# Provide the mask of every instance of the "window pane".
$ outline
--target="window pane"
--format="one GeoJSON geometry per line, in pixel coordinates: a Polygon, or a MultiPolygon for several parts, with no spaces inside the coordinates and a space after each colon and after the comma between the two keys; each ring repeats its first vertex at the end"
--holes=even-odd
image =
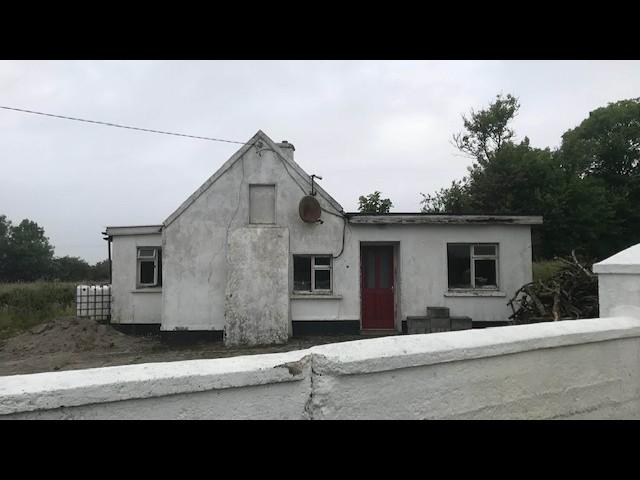
{"type": "Polygon", "coordinates": [[[448,277],[448,284],[449,288],[471,288],[470,257],[470,249],[469,245],[459,245],[452,244],[447,245],[448,277]]]}
{"type": "Polygon", "coordinates": [[[311,257],[294,256],[294,290],[301,291],[311,291],[311,257]]]}
{"type": "Polygon", "coordinates": [[[330,277],[330,270],[315,270],[315,290],[331,290],[330,277]]]}
{"type": "Polygon", "coordinates": [[[380,288],[390,288],[392,279],[391,280],[391,275],[392,253],[390,249],[385,248],[381,249],[379,254],[380,258],[380,278],[379,282],[380,288]]]}
{"type": "Polygon", "coordinates": [[[140,248],[139,251],[139,257],[142,258],[154,258],[155,254],[155,249],[153,248],[140,248]]]}
{"type": "Polygon", "coordinates": [[[154,284],[154,261],[140,261],[140,284],[154,284]]]}
{"type": "Polygon", "coordinates": [[[365,255],[365,270],[364,274],[365,280],[365,288],[375,288],[375,255],[373,249],[367,249],[365,255]]]}
{"type": "Polygon", "coordinates": [[[477,255],[495,255],[496,253],[495,245],[477,245],[475,246],[474,247],[474,254],[477,255]]]}
{"type": "Polygon", "coordinates": [[[318,266],[329,266],[330,264],[330,257],[315,257],[315,265],[318,266]]]}
{"type": "Polygon", "coordinates": [[[496,277],[496,264],[495,260],[475,260],[475,284],[477,288],[492,286],[493,287],[497,286],[496,277]]]}

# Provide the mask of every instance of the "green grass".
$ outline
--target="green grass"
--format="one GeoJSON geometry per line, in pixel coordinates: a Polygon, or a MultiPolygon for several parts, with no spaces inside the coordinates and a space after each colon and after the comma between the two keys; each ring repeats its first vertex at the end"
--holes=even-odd
{"type": "Polygon", "coordinates": [[[548,260],[546,261],[533,262],[533,280],[536,281],[541,280],[546,281],[554,275],[563,265],[561,261],[548,260]]]}
{"type": "Polygon", "coordinates": [[[43,322],[57,317],[75,315],[75,283],[67,282],[34,282],[30,283],[0,283],[0,340],[17,334],[43,322]]]}

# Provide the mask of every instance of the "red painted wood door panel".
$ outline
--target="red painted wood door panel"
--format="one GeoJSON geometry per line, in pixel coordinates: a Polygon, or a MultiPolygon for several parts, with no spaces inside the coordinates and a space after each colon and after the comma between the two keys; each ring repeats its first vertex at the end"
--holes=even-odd
{"type": "Polygon", "coordinates": [[[393,246],[366,246],[361,248],[361,301],[362,329],[391,329],[395,328],[394,315],[394,277],[393,246]]]}

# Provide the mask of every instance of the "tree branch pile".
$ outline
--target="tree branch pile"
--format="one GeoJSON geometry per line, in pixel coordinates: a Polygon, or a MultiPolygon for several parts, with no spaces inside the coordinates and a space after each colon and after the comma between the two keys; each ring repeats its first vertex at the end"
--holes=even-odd
{"type": "Polygon", "coordinates": [[[570,257],[562,258],[557,258],[563,265],[552,277],[544,281],[540,280],[529,283],[521,287],[507,304],[512,308],[513,314],[508,318],[516,324],[555,321],[567,319],[594,318],[598,316],[598,301],[597,278],[591,271],[591,266],[581,264],[573,251],[570,257]]]}

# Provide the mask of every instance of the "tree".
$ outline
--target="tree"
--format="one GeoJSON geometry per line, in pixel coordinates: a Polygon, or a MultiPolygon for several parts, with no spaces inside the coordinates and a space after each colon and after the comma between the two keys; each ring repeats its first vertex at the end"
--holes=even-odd
{"type": "Polygon", "coordinates": [[[518,100],[508,93],[504,98],[500,93],[494,102],[490,103],[488,108],[477,112],[471,110],[469,118],[462,116],[465,131],[453,135],[454,144],[462,152],[474,158],[482,168],[486,166],[495,152],[500,150],[504,144],[508,142],[514,137],[515,133],[508,125],[516,115],[520,107],[518,100]]]}
{"type": "Polygon", "coordinates": [[[44,229],[40,227],[35,222],[25,219],[15,227],[3,220],[3,229],[8,227],[8,237],[5,248],[4,281],[33,281],[49,275],[54,250],[44,233],[44,229]]]}
{"type": "Polygon", "coordinates": [[[96,281],[109,281],[109,260],[104,260],[99,262],[98,262],[93,266],[91,268],[91,275],[90,279],[96,281]]]}
{"type": "Polygon", "coordinates": [[[470,199],[466,177],[463,177],[461,181],[454,180],[449,188],[443,188],[432,195],[421,193],[423,197],[421,201],[422,209],[422,213],[449,213],[456,214],[465,213],[470,211],[470,199]]]}
{"type": "Polygon", "coordinates": [[[9,251],[10,243],[10,237],[12,225],[5,215],[0,215],[0,282],[8,278],[9,272],[10,250],[9,251]]]}
{"type": "MultiPolygon", "coordinates": [[[[587,131],[574,129],[565,134],[564,150],[556,151],[531,147],[528,137],[519,143],[513,141],[514,133],[508,124],[520,107],[515,97],[508,95],[505,100],[500,97],[485,110],[473,112],[469,120],[463,117],[466,131],[454,137],[460,150],[473,156],[477,160],[468,169],[469,175],[432,195],[422,195],[423,211],[437,213],[473,213],[527,215],[542,215],[544,224],[534,230],[534,258],[550,258],[557,255],[569,255],[573,249],[590,258],[601,258],[617,251],[613,240],[602,239],[638,238],[634,242],[640,241],[640,236],[628,235],[628,231],[615,220],[622,208],[633,209],[632,197],[640,201],[640,188],[623,190],[622,199],[613,202],[613,191],[607,187],[609,181],[605,175],[595,175],[593,171],[604,171],[593,166],[603,164],[594,160],[597,156],[595,152],[589,153],[588,145],[600,145],[603,141],[595,142],[590,140],[594,133],[593,127],[587,131]],[[576,160],[577,151],[582,153],[582,160],[576,160]]],[[[635,124],[626,112],[619,121],[599,122],[611,125],[627,125],[623,130],[633,137],[635,124]]],[[[618,145],[628,145],[627,157],[634,156],[634,138],[623,141],[617,140],[618,145]]],[[[600,138],[617,138],[601,131],[600,138]]],[[[625,173],[629,172],[627,163],[621,161],[625,173]]],[[[633,218],[632,213],[627,211],[626,218],[633,218]]],[[[640,217],[635,224],[640,229],[640,217]]]]}
{"type": "Polygon", "coordinates": [[[393,205],[390,199],[380,199],[381,193],[382,192],[376,191],[375,192],[366,196],[359,196],[359,212],[364,213],[374,214],[378,214],[389,213],[390,209],[393,205]]]}
{"type": "Polygon", "coordinates": [[[605,200],[612,212],[613,219],[609,229],[598,238],[599,255],[609,255],[640,241],[640,212],[637,206],[640,202],[640,97],[612,103],[590,112],[589,116],[575,128],[567,131],[562,137],[562,142],[559,152],[563,170],[583,179],[599,182],[606,191],[605,200]]]}
{"type": "Polygon", "coordinates": [[[589,117],[582,121],[578,127],[569,130],[563,134],[560,151],[565,169],[582,176],[594,176],[605,179],[610,185],[625,184],[629,178],[636,178],[640,176],[640,98],[612,102],[589,113],[589,117]]]}
{"type": "Polygon", "coordinates": [[[52,259],[51,277],[57,280],[66,281],[85,281],[91,279],[92,267],[84,260],[78,257],[65,256],[52,259]]]}

